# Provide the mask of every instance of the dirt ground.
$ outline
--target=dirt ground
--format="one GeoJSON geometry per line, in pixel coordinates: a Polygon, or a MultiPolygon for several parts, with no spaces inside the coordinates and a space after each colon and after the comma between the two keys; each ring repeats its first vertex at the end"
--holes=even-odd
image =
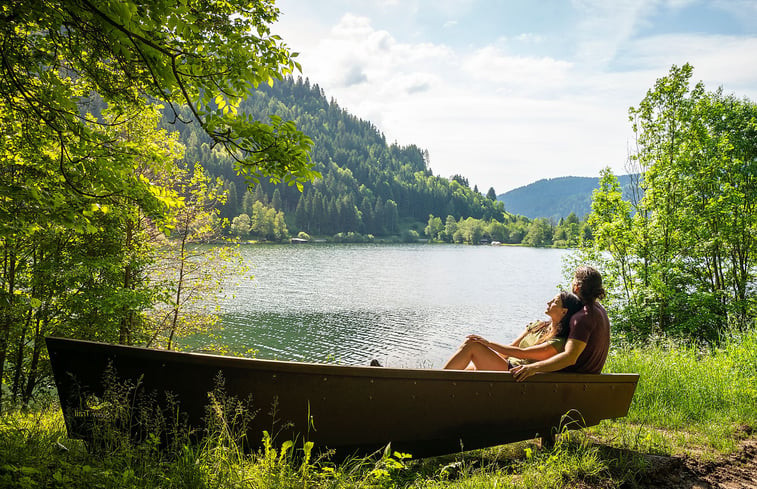
{"type": "Polygon", "coordinates": [[[757,489],[757,436],[751,436],[740,444],[739,450],[726,459],[715,462],[702,462],[689,458],[650,456],[651,469],[638,487],[645,489],[652,488],[671,489],[675,488],[696,489],[757,489]]]}

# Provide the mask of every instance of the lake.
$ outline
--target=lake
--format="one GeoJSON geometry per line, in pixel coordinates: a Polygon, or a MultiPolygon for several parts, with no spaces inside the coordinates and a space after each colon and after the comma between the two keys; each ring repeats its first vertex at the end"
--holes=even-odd
{"type": "Polygon", "coordinates": [[[474,332],[496,341],[509,342],[532,320],[545,318],[546,302],[554,296],[560,283],[568,283],[561,275],[562,259],[571,251],[519,247],[411,244],[307,244],[303,245],[243,245],[240,250],[254,277],[241,280],[227,291],[229,295],[221,304],[222,330],[221,341],[237,351],[256,348],[259,358],[366,365],[374,358],[387,366],[419,368],[439,368],[468,333],[474,332]]]}

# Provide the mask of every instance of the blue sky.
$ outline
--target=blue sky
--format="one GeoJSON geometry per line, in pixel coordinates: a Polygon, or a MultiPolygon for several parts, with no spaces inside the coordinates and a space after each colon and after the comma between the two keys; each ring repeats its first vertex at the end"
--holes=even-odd
{"type": "Polygon", "coordinates": [[[669,0],[542,0],[520,1],[490,0],[277,0],[282,15],[272,29],[298,54],[305,75],[350,113],[374,123],[392,143],[415,144],[429,151],[431,171],[440,176],[464,175],[484,193],[491,186],[499,193],[542,179],[563,176],[598,176],[600,169],[609,165],[617,175],[625,172],[625,162],[634,138],[628,120],[628,107],[637,106],[656,79],[666,74],[672,65],[693,64],[695,81],[703,81],[709,91],[722,86],[725,92],[757,101],[757,0],[711,1],[669,0]]]}

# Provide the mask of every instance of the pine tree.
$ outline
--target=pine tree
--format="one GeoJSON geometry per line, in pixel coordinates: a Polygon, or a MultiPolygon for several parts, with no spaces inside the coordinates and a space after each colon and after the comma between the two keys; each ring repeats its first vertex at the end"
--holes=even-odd
{"type": "Polygon", "coordinates": [[[264,205],[268,205],[268,198],[261,184],[255,185],[253,196],[255,202],[260,202],[264,205]]]}
{"type": "Polygon", "coordinates": [[[226,187],[227,195],[227,200],[224,206],[222,207],[220,215],[223,218],[231,220],[239,214],[239,199],[237,194],[236,185],[233,181],[227,183],[226,187]]]}
{"type": "Polygon", "coordinates": [[[242,204],[241,213],[247,214],[249,216],[253,216],[253,206],[255,199],[253,195],[250,191],[246,191],[242,200],[242,204]]]}
{"type": "Polygon", "coordinates": [[[299,199],[297,205],[295,212],[295,221],[296,225],[299,230],[308,230],[308,222],[306,197],[305,194],[301,194],[299,199]]]}
{"type": "Polygon", "coordinates": [[[271,207],[277,211],[282,210],[283,206],[282,201],[280,190],[276,188],[273,193],[273,195],[271,201],[271,207]]]}

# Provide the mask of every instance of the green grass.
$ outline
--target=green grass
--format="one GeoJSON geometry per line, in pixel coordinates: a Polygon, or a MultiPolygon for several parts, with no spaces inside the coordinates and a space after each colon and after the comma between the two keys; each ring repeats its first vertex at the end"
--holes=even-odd
{"type": "Polygon", "coordinates": [[[618,350],[611,353],[604,371],[611,372],[638,372],[640,378],[628,416],[619,422],[613,423],[611,428],[622,441],[621,445],[633,449],[645,449],[651,452],[676,454],[711,450],[728,453],[736,447],[740,431],[749,431],[757,426],[757,333],[733,334],[717,349],[705,349],[666,342],[650,346],[618,350]]]}
{"type": "Polygon", "coordinates": [[[0,416],[0,487],[7,488],[383,488],[561,488],[581,486],[616,487],[639,480],[646,469],[647,455],[686,455],[715,459],[736,449],[738,441],[757,427],[757,332],[732,336],[716,349],[703,349],[664,342],[649,346],[616,349],[609,357],[606,372],[640,372],[640,381],[627,418],[602,422],[599,426],[563,434],[553,449],[543,449],[533,440],[459,454],[416,461],[391,451],[335,464],[327,458],[317,458],[311,445],[275,444],[266,439],[264,449],[254,454],[243,453],[238,443],[245,414],[239,403],[218,397],[211,407],[211,428],[201,442],[193,442],[179,430],[171,444],[162,447],[157,436],[137,444],[116,430],[104,430],[96,448],[88,450],[81,441],[68,439],[60,410],[54,405],[28,412],[10,411],[0,416]]]}

